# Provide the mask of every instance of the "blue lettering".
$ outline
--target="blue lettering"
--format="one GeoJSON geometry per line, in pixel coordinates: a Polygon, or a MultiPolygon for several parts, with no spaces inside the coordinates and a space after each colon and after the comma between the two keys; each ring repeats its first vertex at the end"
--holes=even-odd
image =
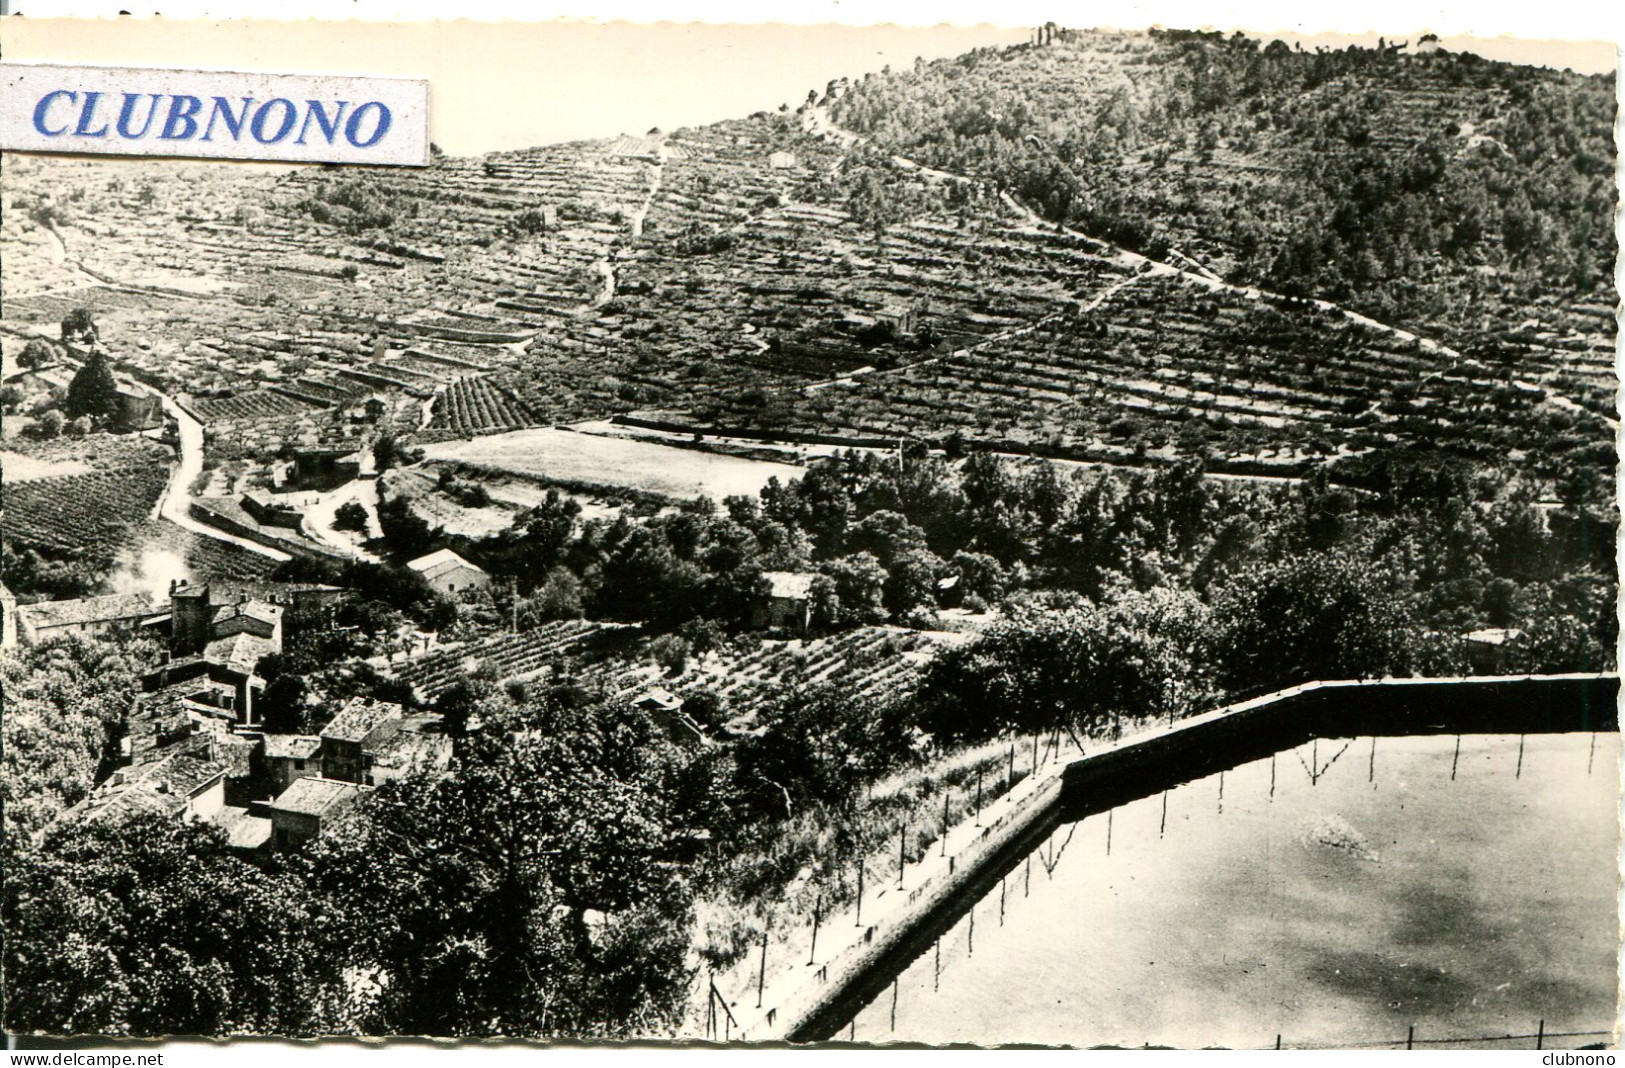
{"type": "Polygon", "coordinates": [[[109,127],[104,122],[98,130],[91,130],[90,125],[94,117],[97,105],[102,94],[98,91],[87,91],[84,96],[79,119],[74,131],[77,136],[96,138],[105,137],[109,127]]]}
{"type": "Polygon", "coordinates": [[[286,98],[274,98],[259,107],[250,125],[250,130],[255,139],[263,144],[274,144],[286,137],[291,130],[296,120],[296,107],[286,98]],[[281,105],[284,110],[284,117],[274,136],[266,136],[265,131],[267,117],[275,105],[281,105]]]}
{"type": "Polygon", "coordinates": [[[47,113],[52,104],[60,97],[66,97],[70,104],[77,99],[78,94],[71,91],[59,89],[51,92],[40,98],[35,107],[33,117],[33,125],[40,134],[47,137],[54,137],[59,136],[68,130],[66,125],[54,130],[48,129],[45,124],[47,113]]]}
{"type": "Polygon", "coordinates": [[[389,108],[376,100],[362,105],[354,111],[345,127],[345,137],[355,148],[368,148],[382,139],[391,127],[392,117],[389,108]],[[377,109],[378,115],[377,124],[370,137],[364,140],[360,139],[358,135],[362,117],[371,109],[377,109]]]}
{"type": "Polygon", "coordinates": [[[306,144],[306,138],[313,116],[328,144],[332,144],[339,128],[340,123],[348,106],[348,101],[338,101],[335,114],[329,118],[321,102],[314,100],[307,100],[308,107],[305,119],[295,144],[306,144]]]}
{"type": "Polygon", "coordinates": [[[243,97],[241,112],[234,115],[225,98],[216,95],[208,124],[200,141],[211,141],[216,118],[222,120],[233,141],[239,140],[241,130],[247,119],[249,109],[253,102],[253,97],[243,97]]]}
{"type": "Polygon", "coordinates": [[[202,110],[202,101],[196,96],[179,94],[172,97],[172,101],[160,138],[168,140],[189,140],[197,133],[198,125],[196,115],[202,110]],[[177,131],[184,126],[184,132],[177,131]]]}
{"type": "Polygon", "coordinates": [[[136,103],[141,99],[142,94],[125,93],[117,126],[118,133],[122,137],[133,140],[143,138],[149,130],[156,113],[157,106],[162,94],[148,94],[151,101],[146,119],[139,132],[131,132],[130,124],[136,103]]]}

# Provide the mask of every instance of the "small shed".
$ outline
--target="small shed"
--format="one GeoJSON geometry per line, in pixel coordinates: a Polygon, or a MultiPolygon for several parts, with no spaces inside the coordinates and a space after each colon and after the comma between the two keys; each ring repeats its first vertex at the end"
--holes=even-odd
{"type": "Polygon", "coordinates": [[[490,576],[482,569],[461,557],[450,549],[442,549],[408,562],[407,566],[419,574],[430,587],[449,597],[474,588],[485,588],[490,586],[490,576]]]}

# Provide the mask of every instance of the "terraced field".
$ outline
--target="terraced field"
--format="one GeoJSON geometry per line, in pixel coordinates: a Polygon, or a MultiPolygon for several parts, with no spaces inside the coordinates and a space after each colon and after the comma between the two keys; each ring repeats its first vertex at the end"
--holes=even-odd
{"type": "Polygon", "coordinates": [[[1480,360],[1456,358],[1308,306],[1282,306],[1205,289],[1165,274],[1119,286],[1089,314],[1062,314],[1008,337],[820,388],[778,394],[765,405],[743,395],[721,398],[666,420],[708,431],[741,428],[868,439],[907,436],[939,441],[952,434],[998,447],[1082,458],[1133,449],[1211,451],[1220,457],[1288,462],[1345,449],[1426,445],[1469,455],[1515,455],[1532,440],[1584,441],[1607,433],[1601,415],[1612,395],[1599,380],[1555,371],[1541,377],[1544,386],[1574,388],[1584,407],[1574,411],[1546,398],[1546,390],[1480,360]]]}
{"type": "Polygon", "coordinates": [[[500,633],[452,649],[435,652],[392,667],[396,677],[412,685],[427,699],[434,699],[472,672],[487,672],[497,679],[508,679],[539,672],[570,657],[579,655],[597,640],[627,629],[621,625],[596,623],[583,620],[553,621],[535,629],[516,634],[500,633]]]}
{"type": "Polygon", "coordinates": [[[505,388],[492,384],[488,378],[480,375],[454,379],[436,402],[432,427],[451,429],[460,436],[517,429],[537,424],[528,407],[505,388]]]}
{"type": "Polygon", "coordinates": [[[864,627],[827,637],[785,641],[765,641],[747,651],[728,649],[700,658],[691,658],[682,675],[668,676],[646,659],[610,658],[573,666],[570,677],[585,684],[600,687],[610,694],[631,698],[657,685],[683,698],[704,691],[721,698],[734,728],[744,730],[757,725],[761,711],[790,694],[821,686],[832,686],[854,699],[888,699],[908,693],[917,685],[919,673],[938,648],[965,640],[963,635],[885,627],[864,627]]]}
{"type": "Polygon", "coordinates": [[[9,541],[54,553],[112,556],[136,544],[139,529],[156,504],[169,478],[169,469],[166,465],[153,464],[59,477],[38,479],[7,485],[5,496],[5,537],[9,541]]]}

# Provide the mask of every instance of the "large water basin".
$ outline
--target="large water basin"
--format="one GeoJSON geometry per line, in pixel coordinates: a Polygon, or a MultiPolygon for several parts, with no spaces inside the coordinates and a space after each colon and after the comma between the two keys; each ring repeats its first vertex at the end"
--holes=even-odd
{"type": "Polygon", "coordinates": [[[1619,734],[1324,738],[1076,821],[1059,820],[1033,851],[1001,876],[937,938],[915,944],[916,957],[832,1036],[870,1042],[1101,1044],[1245,1047],[1431,1045],[1575,1047],[1607,1040],[1615,1019],[1618,966],[1619,734]]]}

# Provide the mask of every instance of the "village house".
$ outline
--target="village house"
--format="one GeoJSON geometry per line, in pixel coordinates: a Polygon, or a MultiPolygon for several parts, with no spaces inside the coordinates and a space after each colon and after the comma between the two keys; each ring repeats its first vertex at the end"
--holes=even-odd
{"type": "Polygon", "coordinates": [[[487,588],[490,584],[490,577],[484,570],[464,559],[450,549],[441,549],[408,562],[407,566],[420,575],[428,585],[436,591],[449,597],[473,588],[487,588]]]}
{"type": "Polygon", "coordinates": [[[405,718],[405,711],[400,705],[364,697],[356,697],[347,702],[321,733],[322,774],[327,778],[357,783],[365,782],[371,766],[371,755],[400,730],[405,718]]]}
{"type": "Polygon", "coordinates": [[[37,644],[68,635],[105,635],[116,632],[134,630],[162,613],[147,594],[115,594],[106,596],[43,602],[15,607],[16,639],[25,644],[37,644]]]}
{"type": "Polygon", "coordinates": [[[296,849],[317,838],[330,822],[361,797],[366,788],[354,783],[323,778],[305,777],[296,780],[267,806],[271,823],[273,848],[280,851],[296,849]]]}
{"type": "Polygon", "coordinates": [[[322,770],[320,756],[321,738],[314,735],[286,735],[268,734],[263,737],[260,753],[260,762],[265,779],[271,784],[273,796],[281,795],[297,779],[309,776],[319,776],[322,770]]]}
{"type": "MultiPolygon", "coordinates": [[[[206,733],[214,736],[217,748],[253,750],[253,741],[230,734],[238,722],[236,687],[228,682],[218,682],[204,675],[187,679],[136,695],[121,744],[121,757],[128,763],[140,764],[162,758],[176,747],[206,733]]],[[[239,774],[248,774],[247,762],[234,753],[224,754],[232,764],[242,764],[239,774]]]]}
{"type": "Polygon", "coordinates": [[[452,756],[452,742],[444,733],[441,716],[430,713],[409,715],[401,705],[359,696],[348,701],[320,735],[320,773],[327,778],[372,786],[416,774],[438,774],[449,769],[452,756]]]}
{"type": "Polygon", "coordinates": [[[190,820],[208,820],[218,815],[225,806],[225,784],[229,769],[226,763],[214,757],[207,746],[189,746],[155,761],[118,770],[89,796],[62,814],[60,820],[65,823],[117,820],[133,814],[157,813],[190,820]]]}
{"type": "Polygon", "coordinates": [[[260,661],[266,654],[282,652],[282,607],[244,597],[221,603],[212,596],[210,585],[181,582],[171,586],[170,635],[170,659],[143,676],[143,686],[150,692],[191,680],[206,680],[232,688],[231,705],[241,726],[256,724],[255,699],[266,683],[256,673],[260,661]]]}
{"type": "Polygon", "coordinates": [[[759,628],[787,629],[805,631],[810,624],[811,614],[811,586],[818,576],[814,573],[800,572],[769,571],[763,572],[751,613],[752,626],[759,628]]]}

